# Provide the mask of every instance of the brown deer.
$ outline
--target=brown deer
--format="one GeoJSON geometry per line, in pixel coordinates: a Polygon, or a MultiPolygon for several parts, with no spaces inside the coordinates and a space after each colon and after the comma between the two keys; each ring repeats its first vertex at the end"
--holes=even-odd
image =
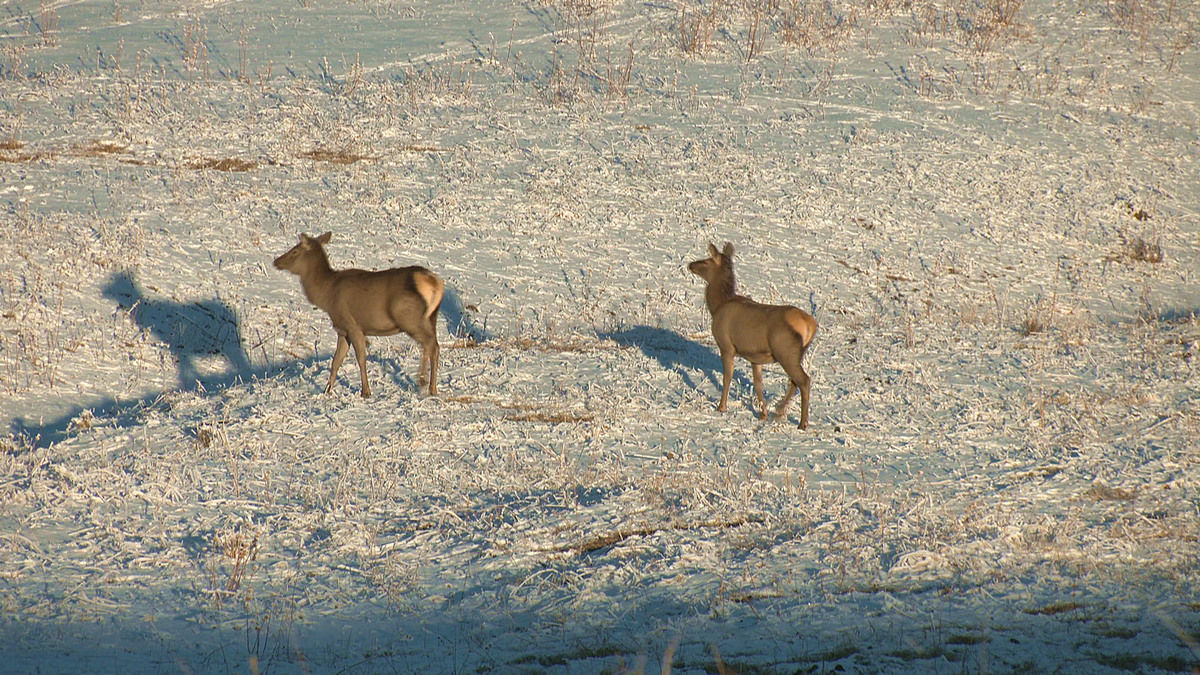
{"type": "Polygon", "coordinates": [[[732,244],[726,243],[722,251],[709,244],[710,257],[690,263],[688,269],[706,281],[705,301],[712,318],[712,331],[718,347],[723,367],[722,395],[717,410],[725,412],[733,371],[734,356],[741,356],[752,363],[753,379],[757,401],[761,409],[760,419],[767,419],[767,412],[762,383],[762,364],[779,362],[790,379],[788,390],[777,408],[777,417],[783,417],[797,389],[801,392],[802,406],[800,428],[807,429],[811,379],[802,366],[802,359],[816,332],[817,322],[811,315],[793,306],[761,304],[736,293],[732,244]]]}
{"type": "Polygon", "coordinates": [[[384,336],[404,332],[411,336],[422,349],[418,384],[431,395],[436,395],[439,347],[436,334],[436,318],[444,293],[444,282],[429,270],[418,266],[372,271],[354,269],[332,270],[323,246],[331,240],[331,233],[327,232],[317,237],[301,234],[299,243],[274,261],[275,268],[298,274],[305,295],[309,301],[327,313],[338,335],[338,340],[326,393],[332,390],[339,369],[350,345],[353,345],[360,372],[363,398],[371,396],[366,373],[366,336],[384,336]]]}

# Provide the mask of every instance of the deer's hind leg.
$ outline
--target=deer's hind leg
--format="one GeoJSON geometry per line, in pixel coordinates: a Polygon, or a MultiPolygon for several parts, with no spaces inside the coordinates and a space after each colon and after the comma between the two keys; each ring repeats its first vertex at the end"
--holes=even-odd
{"type": "Polygon", "coordinates": [[[782,418],[786,414],[786,410],[797,390],[801,396],[801,414],[800,429],[806,429],[808,425],[810,378],[804,369],[802,363],[807,347],[801,340],[800,336],[796,336],[774,340],[771,345],[773,354],[785,357],[777,359],[787,374],[790,380],[787,392],[777,408],[777,416],[782,418]]]}
{"type": "Polygon", "coordinates": [[[777,418],[783,418],[797,390],[797,386],[789,379],[788,386],[785,395],[776,408],[776,414],[777,418]]]}
{"type": "Polygon", "coordinates": [[[437,396],[437,373],[440,348],[436,337],[436,314],[430,317],[429,326],[423,326],[421,330],[415,332],[411,335],[421,348],[421,357],[418,375],[418,387],[423,390],[429,395],[437,396]]]}
{"type": "Polygon", "coordinates": [[[783,365],[790,379],[787,393],[777,409],[777,415],[781,417],[786,413],[786,409],[798,388],[801,396],[801,414],[800,429],[806,429],[808,425],[808,417],[810,397],[810,378],[801,365],[801,357],[783,365]]]}
{"type": "Polygon", "coordinates": [[[350,334],[349,339],[354,347],[356,359],[360,370],[361,384],[362,389],[361,396],[367,399],[371,394],[367,378],[366,365],[366,336],[360,331],[356,331],[350,334]]]}

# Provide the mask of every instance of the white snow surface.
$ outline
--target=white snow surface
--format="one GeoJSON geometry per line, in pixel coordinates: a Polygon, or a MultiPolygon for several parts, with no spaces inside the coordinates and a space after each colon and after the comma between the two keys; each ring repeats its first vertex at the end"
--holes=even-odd
{"type": "MultiPolygon", "coordinates": [[[[1162,0],[914,0],[910,2],[356,1],[0,0],[0,452],[0,672],[469,673],[1194,672],[1200,661],[1200,5],[1162,0]],[[327,232],[334,267],[428,266],[446,279],[439,397],[418,395],[416,345],[405,336],[371,339],[367,369],[374,396],[362,399],[353,358],[323,394],[336,335],[293,277],[270,264],[303,233],[327,232]],[[821,324],[805,363],[813,379],[812,425],[756,419],[748,363],[738,361],[729,411],[716,412],[721,372],[699,281],[685,264],[731,241],[741,293],[810,311],[821,324]]],[[[767,366],[768,405],[783,395],[785,375],[767,366]]]]}

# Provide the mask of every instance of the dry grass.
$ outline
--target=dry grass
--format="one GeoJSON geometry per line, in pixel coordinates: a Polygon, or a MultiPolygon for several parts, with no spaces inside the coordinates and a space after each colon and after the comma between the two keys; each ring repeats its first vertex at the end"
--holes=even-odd
{"type": "Polygon", "coordinates": [[[1154,241],[1148,241],[1139,236],[1131,239],[1125,243],[1124,252],[1124,257],[1130,261],[1150,263],[1155,264],[1163,262],[1164,257],[1161,243],[1154,241]]]}
{"type": "Polygon", "coordinates": [[[1100,485],[1096,485],[1086,491],[1085,496],[1090,499],[1096,501],[1132,501],[1136,499],[1138,491],[1130,489],[1116,488],[1100,485]]]}
{"type": "Polygon", "coordinates": [[[564,411],[553,412],[549,411],[538,411],[536,412],[529,412],[506,414],[503,418],[508,421],[559,424],[567,423],[572,424],[593,421],[594,417],[589,414],[576,414],[564,411]]]}
{"type": "Polygon", "coordinates": [[[223,158],[219,159],[211,158],[189,161],[185,166],[190,169],[197,170],[214,170],[228,172],[246,172],[254,169],[258,166],[256,162],[234,158],[223,158]]]}
{"type": "Polygon", "coordinates": [[[593,421],[595,417],[589,413],[578,413],[549,406],[528,403],[510,402],[503,402],[481,397],[466,395],[444,397],[444,401],[467,404],[480,403],[490,404],[501,410],[508,411],[502,418],[508,421],[544,423],[551,424],[574,424],[593,421]]]}
{"type": "Polygon", "coordinates": [[[101,157],[126,153],[128,147],[109,141],[104,141],[96,140],[86,144],[71,146],[70,155],[78,157],[101,157]]]}
{"type": "Polygon", "coordinates": [[[723,520],[707,520],[696,522],[676,521],[655,525],[646,525],[622,529],[593,536],[564,548],[556,549],[562,551],[569,550],[577,554],[585,554],[611,547],[633,537],[649,536],[663,531],[711,529],[729,529],[751,524],[762,524],[766,519],[760,515],[747,515],[723,520]]]}
{"type": "Polygon", "coordinates": [[[702,55],[708,52],[712,45],[713,37],[722,21],[722,3],[715,2],[709,4],[707,8],[700,6],[690,8],[682,4],[679,11],[678,26],[678,45],[683,52],[694,55],[702,55]]]}
{"type": "Polygon", "coordinates": [[[58,41],[57,37],[59,25],[59,20],[55,3],[49,3],[45,0],[41,0],[38,25],[43,44],[49,46],[56,45],[58,41]]]}
{"type": "Polygon", "coordinates": [[[215,604],[219,608],[224,600],[235,596],[243,588],[254,562],[258,559],[259,547],[258,536],[238,531],[214,534],[212,543],[213,559],[209,561],[208,571],[209,591],[215,604]]]}
{"type": "Polygon", "coordinates": [[[32,162],[53,157],[52,153],[39,151],[35,152],[30,152],[24,151],[24,144],[14,139],[8,139],[10,140],[0,141],[0,162],[17,163],[32,162]]]}
{"type": "MultiPolygon", "coordinates": [[[[320,162],[324,162],[341,165],[348,165],[365,160],[374,160],[378,157],[361,154],[348,150],[342,149],[338,150],[320,149],[315,149],[299,153],[300,157],[320,162]]],[[[427,150],[413,150],[416,151],[429,151],[427,150]]]]}

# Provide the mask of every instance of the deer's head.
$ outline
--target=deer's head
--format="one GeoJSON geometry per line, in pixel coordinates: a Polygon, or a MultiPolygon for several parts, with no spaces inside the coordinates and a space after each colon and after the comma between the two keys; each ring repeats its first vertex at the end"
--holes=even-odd
{"type": "Polygon", "coordinates": [[[732,267],[733,245],[727,241],[720,252],[713,244],[709,244],[709,258],[691,262],[688,266],[689,271],[710,283],[714,281],[732,275],[732,267]]]}
{"type": "Polygon", "coordinates": [[[277,269],[290,271],[296,274],[301,274],[308,265],[308,261],[312,260],[314,256],[324,257],[323,245],[329,242],[331,238],[331,232],[327,232],[317,237],[312,237],[302,233],[298,244],[274,260],[274,265],[277,269]]]}

